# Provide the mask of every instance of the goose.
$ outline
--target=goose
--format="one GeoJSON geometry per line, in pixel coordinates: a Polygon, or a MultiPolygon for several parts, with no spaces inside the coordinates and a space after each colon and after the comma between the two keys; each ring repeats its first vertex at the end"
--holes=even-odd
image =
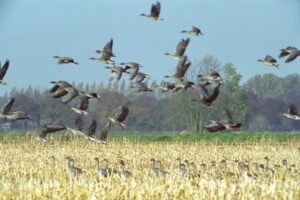
{"type": "Polygon", "coordinates": [[[93,141],[94,139],[93,135],[94,136],[95,135],[97,127],[97,123],[96,120],[92,120],[92,122],[89,127],[87,134],[85,136],[86,139],[89,140],[93,141]]]}
{"type": "Polygon", "coordinates": [[[113,52],[112,47],[113,49],[113,39],[111,38],[112,39],[108,42],[107,43],[103,48],[103,50],[96,50],[96,53],[103,54],[107,54],[111,56],[112,57],[116,57],[113,52]]]}
{"type": "Polygon", "coordinates": [[[120,160],[119,165],[120,163],[120,173],[119,171],[120,177],[128,178],[132,176],[131,172],[130,172],[127,170],[125,170],[125,164],[124,160],[120,160]]]}
{"type": "Polygon", "coordinates": [[[101,130],[99,138],[98,143],[103,144],[107,144],[107,135],[108,133],[111,129],[112,122],[110,121],[108,121],[102,130],[101,130]]]}
{"type": "Polygon", "coordinates": [[[110,81],[114,80],[115,78],[118,82],[121,79],[122,75],[125,71],[125,69],[123,67],[114,65],[112,66],[106,66],[107,69],[111,69],[111,74],[109,80],[110,81]]]}
{"type": "Polygon", "coordinates": [[[200,85],[201,90],[202,88],[202,98],[200,99],[196,99],[192,98],[191,101],[194,102],[199,102],[206,106],[211,107],[212,107],[212,103],[215,101],[218,96],[220,92],[220,90],[219,92],[220,86],[222,84],[218,83],[217,84],[214,88],[212,93],[209,95],[207,90],[205,85],[200,85]]]}
{"type": "Polygon", "coordinates": [[[50,123],[43,125],[39,134],[36,138],[38,141],[45,142],[47,142],[46,137],[48,133],[53,133],[61,131],[67,129],[67,128],[64,124],[55,122],[53,121],[50,122],[50,123]]]}
{"type": "Polygon", "coordinates": [[[300,50],[295,47],[287,46],[289,47],[284,48],[286,49],[281,49],[281,51],[278,57],[280,58],[288,56],[286,60],[285,59],[285,63],[288,63],[296,59],[300,54],[300,50]]]}
{"type": "Polygon", "coordinates": [[[227,109],[224,110],[225,118],[225,119],[220,121],[210,120],[210,123],[205,126],[206,129],[210,132],[214,132],[226,130],[239,130],[240,126],[241,128],[241,123],[235,123],[233,120],[233,118],[231,112],[227,109]]]}
{"type": "Polygon", "coordinates": [[[53,98],[62,98],[61,100],[63,104],[66,104],[70,102],[76,97],[80,94],[79,93],[77,89],[75,88],[69,83],[65,81],[51,81],[50,83],[54,84],[54,86],[49,91],[53,98]]]}
{"type": "Polygon", "coordinates": [[[71,132],[72,134],[84,136],[86,135],[82,132],[83,130],[84,123],[82,118],[81,115],[77,115],[77,116],[74,123],[75,127],[75,129],[73,128],[67,127],[67,130],[71,132]]]}
{"type": "Polygon", "coordinates": [[[215,82],[218,82],[222,84],[223,82],[223,81],[219,73],[215,71],[211,72],[211,73],[207,75],[203,75],[201,74],[196,77],[198,77],[200,81],[202,81],[204,86],[210,85],[215,82]]]}
{"type": "Polygon", "coordinates": [[[159,86],[159,90],[160,88],[163,93],[171,90],[171,91],[175,89],[176,87],[176,83],[173,83],[162,81],[159,86]]]}
{"type": "Polygon", "coordinates": [[[134,62],[121,62],[120,65],[123,66],[124,66],[125,73],[129,73],[130,75],[130,80],[133,80],[138,74],[140,67],[142,67],[142,65],[138,63],[134,62]],[[130,69],[130,73],[129,71],[130,69]]]}
{"type": "Polygon", "coordinates": [[[190,66],[191,64],[191,62],[187,62],[187,57],[185,56],[183,56],[178,63],[176,69],[176,73],[171,76],[167,75],[166,74],[165,78],[169,78],[175,80],[177,82],[183,81],[183,78],[186,72],[190,66]]]}
{"type": "Polygon", "coordinates": [[[139,82],[135,83],[130,86],[130,88],[134,90],[134,92],[153,92],[153,90],[149,88],[145,82],[139,82]]]}
{"type": "Polygon", "coordinates": [[[113,117],[109,118],[109,119],[113,124],[117,123],[121,128],[126,128],[126,125],[124,123],[125,119],[126,119],[129,112],[129,108],[128,105],[123,105],[118,107],[117,111],[113,117]]]}
{"type": "Polygon", "coordinates": [[[178,174],[179,174],[181,178],[187,178],[188,176],[188,171],[184,163],[182,163],[180,158],[178,158],[175,160],[177,163],[178,174]]]}
{"type": "Polygon", "coordinates": [[[31,116],[25,112],[21,111],[17,111],[11,112],[11,110],[14,104],[15,100],[15,98],[11,98],[8,103],[6,103],[3,107],[1,112],[0,113],[0,119],[8,120],[12,121],[17,120],[24,120],[31,119],[31,116]]]}
{"type": "Polygon", "coordinates": [[[69,175],[74,176],[78,176],[76,175],[82,174],[82,170],[79,168],[74,166],[74,159],[73,159],[68,156],[65,158],[67,161],[67,170],[69,174],[69,175]]]}
{"type": "Polygon", "coordinates": [[[131,80],[135,79],[135,83],[141,83],[146,81],[150,79],[150,76],[147,74],[141,72],[137,72],[135,76],[130,76],[130,80],[131,80]]]}
{"type": "Polygon", "coordinates": [[[156,160],[156,164],[158,165],[158,175],[161,177],[166,177],[168,174],[168,172],[163,170],[162,164],[160,160],[156,160]]]}
{"type": "Polygon", "coordinates": [[[5,75],[6,75],[6,73],[9,67],[9,60],[6,60],[6,61],[2,67],[1,66],[1,62],[0,65],[1,69],[0,70],[0,84],[5,85],[7,84],[6,81],[3,80],[5,75]]]}
{"type": "Polygon", "coordinates": [[[300,120],[300,116],[298,115],[297,108],[294,104],[290,104],[288,110],[288,112],[287,113],[283,113],[282,115],[288,118],[295,120],[300,120]]]}
{"type": "Polygon", "coordinates": [[[188,39],[182,39],[177,45],[175,54],[166,53],[164,54],[172,58],[179,60],[183,57],[186,49],[190,41],[190,38],[186,38],[188,39]]]}
{"type": "Polygon", "coordinates": [[[204,33],[202,33],[200,29],[195,26],[192,26],[192,30],[185,30],[181,31],[181,33],[185,33],[195,36],[204,35],[204,33]]]}
{"type": "Polygon", "coordinates": [[[153,158],[151,158],[150,161],[151,162],[150,173],[158,177],[159,175],[159,171],[160,169],[156,167],[156,160],[153,158]]]}
{"type": "Polygon", "coordinates": [[[96,164],[96,172],[99,176],[106,177],[110,176],[111,175],[113,171],[112,169],[108,167],[108,160],[106,159],[104,159],[101,161],[102,167],[100,167],[100,161],[98,157],[95,158],[96,164]]]}
{"type": "Polygon", "coordinates": [[[269,55],[266,55],[265,58],[256,60],[259,62],[261,62],[267,65],[272,66],[276,68],[280,67],[279,66],[279,65],[276,60],[276,59],[269,55]]]}
{"type": "Polygon", "coordinates": [[[197,87],[194,82],[190,81],[186,81],[182,80],[183,81],[178,81],[175,85],[174,91],[176,92],[177,91],[181,90],[185,91],[190,88],[192,88],[194,91],[197,90],[197,87]]]}
{"type": "Polygon", "coordinates": [[[74,58],[69,57],[55,56],[53,56],[53,58],[58,59],[58,64],[67,64],[72,63],[77,65],[80,64],[73,59],[74,58]]]}
{"type": "Polygon", "coordinates": [[[98,99],[96,100],[101,100],[100,95],[99,95],[96,93],[83,92],[79,92],[79,97],[80,95],[79,101],[77,107],[71,107],[71,110],[77,113],[86,117],[88,117],[89,113],[86,111],[88,108],[89,104],[89,100],[93,98],[98,99]]]}
{"type": "Polygon", "coordinates": [[[158,20],[162,21],[164,19],[160,17],[161,5],[159,1],[157,1],[156,4],[152,4],[151,9],[151,13],[148,15],[143,13],[139,15],[141,16],[144,16],[152,20],[158,20]]]}

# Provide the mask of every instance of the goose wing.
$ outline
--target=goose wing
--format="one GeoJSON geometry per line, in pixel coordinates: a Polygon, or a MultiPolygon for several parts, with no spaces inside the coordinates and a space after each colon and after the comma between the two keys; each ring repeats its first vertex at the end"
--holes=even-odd
{"type": "Polygon", "coordinates": [[[182,39],[177,45],[176,50],[176,55],[179,56],[183,56],[188,45],[190,41],[190,40],[188,37],[186,40],[182,39]]]}
{"type": "Polygon", "coordinates": [[[107,138],[107,136],[108,132],[111,130],[111,126],[112,124],[110,120],[101,131],[100,134],[99,138],[100,140],[104,140],[104,142],[107,138]]]}
{"type": "Polygon", "coordinates": [[[6,114],[5,115],[9,114],[15,101],[15,98],[11,98],[9,102],[3,106],[2,110],[2,114],[6,114]]]}
{"type": "Polygon", "coordinates": [[[224,110],[225,118],[224,122],[232,124],[233,122],[233,120],[232,113],[227,109],[224,110]]]}
{"type": "Polygon", "coordinates": [[[75,126],[77,130],[82,131],[83,129],[84,123],[81,116],[79,115],[78,115],[75,121],[75,126]]]}
{"type": "Polygon", "coordinates": [[[176,72],[174,76],[174,77],[179,78],[183,78],[187,70],[190,66],[191,64],[190,62],[186,63],[187,59],[187,57],[185,56],[183,56],[178,63],[176,68],[176,72]]]}
{"type": "Polygon", "coordinates": [[[296,105],[292,104],[291,104],[288,109],[288,113],[292,115],[297,115],[298,114],[296,105]]]}
{"type": "Polygon", "coordinates": [[[119,106],[117,111],[114,116],[114,117],[116,120],[117,121],[121,123],[124,121],[125,121],[126,118],[129,112],[129,110],[128,106],[124,105],[123,106],[119,106]]]}
{"type": "Polygon", "coordinates": [[[156,4],[152,4],[151,9],[151,16],[154,17],[159,17],[160,14],[161,6],[160,2],[156,2],[156,4]]]}
{"type": "Polygon", "coordinates": [[[205,99],[205,102],[210,103],[211,103],[218,97],[219,93],[220,83],[218,83],[218,84],[214,89],[214,90],[210,96],[207,96],[209,97],[205,99]]]}
{"type": "Polygon", "coordinates": [[[91,136],[95,135],[96,130],[97,128],[97,124],[96,120],[93,120],[89,127],[88,132],[88,136],[91,136]]]}
{"type": "Polygon", "coordinates": [[[300,54],[300,50],[296,49],[295,49],[291,51],[288,57],[285,61],[285,63],[288,63],[296,59],[300,54]]]}
{"type": "Polygon", "coordinates": [[[1,81],[4,77],[9,67],[9,62],[7,59],[5,63],[0,70],[0,79],[1,81]]]}
{"type": "Polygon", "coordinates": [[[79,101],[79,105],[78,106],[80,110],[84,110],[84,111],[88,109],[89,103],[89,97],[85,96],[86,97],[81,97],[79,101]]]}

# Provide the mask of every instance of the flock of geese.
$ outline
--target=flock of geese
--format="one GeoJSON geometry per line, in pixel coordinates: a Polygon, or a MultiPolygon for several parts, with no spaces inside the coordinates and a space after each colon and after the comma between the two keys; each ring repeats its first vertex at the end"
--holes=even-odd
{"type": "MultiPolygon", "coordinates": [[[[94,118],[85,134],[83,130],[83,121],[82,117],[89,117],[88,110],[90,99],[101,100],[101,97],[96,93],[82,91],[78,91],[74,86],[66,81],[51,81],[52,87],[49,91],[50,95],[55,99],[59,99],[63,104],[70,105],[70,109],[79,115],[76,119],[74,128],[69,127],[60,122],[54,120],[42,126],[41,130],[36,138],[40,141],[45,142],[47,134],[57,132],[63,130],[67,130],[78,135],[83,135],[86,139],[103,144],[107,144],[107,135],[113,125],[118,125],[122,128],[126,128],[125,121],[129,111],[129,107],[130,103],[120,105],[107,121],[105,125],[102,129],[99,136],[95,138],[95,134],[97,127],[97,122],[94,118]],[[77,104],[72,103],[77,99],[77,104]]],[[[199,91],[199,98],[194,98],[190,100],[192,102],[209,107],[213,107],[213,104],[219,95],[223,81],[219,73],[214,71],[206,75],[201,74],[197,76],[197,84],[192,81],[186,79],[185,75],[191,64],[188,58],[185,54],[186,49],[190,42],[190,38],[180,40],[177,45],[175,53],[165,53],[165,55],[178,61],[175,74],[163,76],[171,81],[163,81],[158,85],[155,86],[163,92],[174,92],[190,90],[199,91]]],[[[151,77],[147,74],[140,71],[143,65],[135,62],[121,62],[118,66],[112,58],[116,57],[113,51],[113,38],[100,50],[95,50],[99,57],[91,57],[90,59],[107,65],[105,68],[110,70],[110,74],[109,81],[115,80],[118,81],[122,78],[123,74],[128,74],[131,82],[131,89],[137,92],[152,92],[153,90],[147,86],[147,81],[151,77]]],[[[241,123],[236,123],[233,119],[232,115],[229,110],[225,110],[225,120],[210,120],[205,127],[209,132],[213,132],[227,130],[239,130],[241,123]]],[[[11,120],[19,120],[30,119],[30,115],[22,111],[10,112],[15,100],[13,97],[3,108],[0,114],[0,119],[11,120]]],[[[288,57],[284,62],[288,63],[296,59],[300,54],[300,50],[294,47],[289,46],[280,50],[279,58],[288,57]]],[[[161,7],[160,2],[156,2],[151,8],[150,14],[146,14],[142,13],[141,15],[155,21],[161,21],[164,19],[160,17],[161,7]]],[[[79,64],[76,60],[70,57],[60,56],[55,55],[53,58],[58,60],[58,64],[79,64]]],[[[300,120],[295,105],[290,105],[288,112],[282,115],[295,120],[300,120]]],[[[199,28],[193,25],[191,30],[184,30],[180,32],[194,36],[205,35],[199,28]]],[[[277,60],[268,54],[264,59],[257,60],[271,66],[278,67],[277,60]]],[[[3,79],[9,67],[9,61],[6,61],[0,71],[0,84],[7,84],[3,79]]]]}
{"type": "MultiPolygon", "coordinates": [[[[282,176],[283,179],[288,176],[299,177],[297,166],[286,159],[282,159],[281,163],[273,163],[272,165],[269,157],[263,157],[264,162],[261,163],[250,160],[228,159],[224,159],[220,161],[211,161],[207,163],[202,161],[197,167],[196,163],[190,160],[183,160],[180,158],[176,158],[174,162],[174,169],[170,165],[166,171],[160,159],[151,158],[149,162],[148,174],[153,177],[163,177],[163,178],[175,176],[185,179],[190,179],[208,177],[218,179],[232,178],[235,179],[243,178],[247,177],[254,180],[262,178],[267,178],[271,179],[275,177],[282,176]]],[[[106,178],[114,176],[122,178],[129,178],[134,175],[126,168],[125,161],[121,159],[118,161],[117,165],[110,165],[109,160],[105,159],[100,160],[97,156],[95,159],[95,173],[100,177],[106,178]]],[[[74,159],[69,156],[65,156],[67,173],[68,172],[71,177],[77,177],[86,172],[77,166],[75,166],[74,159]]],[[[50,157],[54,161],[56,157],[50,157]]]]}

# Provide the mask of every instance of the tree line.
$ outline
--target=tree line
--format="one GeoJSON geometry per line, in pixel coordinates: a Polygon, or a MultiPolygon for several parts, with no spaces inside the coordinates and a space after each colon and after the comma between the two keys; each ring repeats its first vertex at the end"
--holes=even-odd
{"type": "MultiPolygon", "coordinates": [[[[272,74],[258,74],[242,84],[241,81],[242,75],[237,72],[233,64],[227,63],[223,65],[214,56],[207,56],[194,64],[189,71],[188,79],[197,82],[196,74],[205,74],[215,70],[221,73],[224,81],[220,95],[217,99],[213,109],[191,102],[190,99],[201,94],[199,91],[173,92],[162,93],[156,86],[160,84],[157,80],[152,80],[148,83],[155,92],[149,93],[135,93],[130,89],[131,83],[124,80],[117,82],[104,83],[104,82],[88,84],[84,83],[72,83],[80,91],[84,91],[97,92],[101,97],[101,101],[92,100],[89,109],[90,116],[98,121],[99,129],[106,123],[107,119],[116,109],[121,103],[130,102],[130,112],[126,123],[128,127],[127,131],[134,132],[170,132],[174,131],[178,132],[185,131],[193,133],[200,133],[205,131],[204,126],[210,119],[221,119],[224,117],[223,110],[226,108],[231,111],[236,122],[241,122],[243,130],[254,131],[291,131],[300,129],[300,123],[282,117],[281,113],[286,112],[289,104],[293,103],[297,105],[300,100],[300,78],[299,74],[292,74],[285,77],[279,77],[272,74]]],[[[20,89],[14,88],[0,98],[0,105],[4,105],[8,101],[10,97],[15,97],[16,101],[13,110],[21,110],[30,114],[32,118],[30,121],[24,121],[12,122],[0,121],[1,128],[5,125],[9,125],[10,129],[18,129],[27,130],[38,129],[43,124],[52,119],[61,121],[68,125],[72,126],[77,115],[71,111],[69,105],[64,105],[58,100],[52,98],[49,94],[48,90],[42,90],[30,87],[20,89]]],[[[92,119],[86,119],[87,124],[92,119]]]]}

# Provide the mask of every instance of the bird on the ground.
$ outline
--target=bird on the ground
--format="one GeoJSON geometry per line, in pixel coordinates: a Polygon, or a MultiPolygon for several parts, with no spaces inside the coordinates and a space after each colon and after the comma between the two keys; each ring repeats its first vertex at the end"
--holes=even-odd
{"type": "Polygon", "coordinates": [[[68,64],[72,63],[77,65],[80,64],[73,59],[74,58],[69,57],[57,56],[53,56],[53,58],[58,59],[58,64],[68,64]]]}
{"type": "Polygon", "coordinates": [[[124,68],[120,66],[112,65],[114,66],[106,66],[106,68],[111,70],[109,81],[111,81],[115,79],[115,80],[119,81],[121,78],[123,73],[126,72],[124,68]]]}
{"type": "Polygon", "coordinates": [[[288,118],[295,120],[300,120],[300,116],[298,114],[296,105],[292,104],[290,104],[288,110],[288,112],[287,113],[283,113],[282,115],[288,118]]]}
{"type": "Polygon", "coordinates": [[[187,47],[190,41],[190,38],[186,38],[188,39],[183,39],[177,44],[176,51],[174,54],[168,53],[166,53],[164,54],[172,58],[179,60],[183,57],[187,47]]]}
{"type": "Polygon", "coordinates": [[[94,160],[96,161],[96,173],[101,177],[107,177],[111,175],[113,171],[112,169],[108,167],[108,161],[107,159],[103,159],[101,162],[102,166],[100,168],[100,161],[98,157],[97,156],[94,160]]]}
{"type": "Polygon", "coordinates": [[[124,160],[120,160],[119,165],[120,163],[120,169],[119,173],[120,177],[127,178],[131,177],[132,176],[131,172],[130,172],[127,170],[125,170],[125,164],[124,160]]]}
{"type": "Polygon", "coordinates": [[[197,76],[202,83],[203,81],[202,85],[207,86],[207,85],[211,85],[213,83],[218,82],[222,84],[223,82],[223,81],[220,75],[217,71],[215,71],[211,72],[211,73],[207,75],[203,75],[201,74],[197,76]]]}
{"type": "Polygon", "coordinates": [[[2,67],[0,62],[0,66],[1,68],[0,71],[0,84],[5,85],[7,84],[6,81],[3,80],[5,75],[6,75],[6,73],[9,67],[9,60],[6,60],[6,61],[2,67]]]}
{"type": "Polygon", "coordinates": [[[161,20],[162,22],[163,18],[160,17],[161,5],[159,1],[157,1],[156,4],[152,4],[150,14],[143,14],[145,13],[140,14],[140,16],[144,16],[152,20],[161,20]]]}
{"type": "Polygon", "coordinates": [[[59,122],[57,122],[51,121],[50,123],[46,124],[43,125],[39,134],[36,138],[38,141],[45,142],[47,142],[46,137],[48,133],[54,133],[64,130],[68,129],[66,128],[68,127],[63,124],[59,122]]]}
{"type": "Polygon", "coordinates": [[[192,30],[185,30],[181,31],[181,33],[185,33],[195,36],[204,35],[204,33],[202,33],[202,31],[198,28],[196,26],[192,26],[192,30]]]}
{"type": "Polygon", "coordinates": [[[8,120],[12,121],[17,120],[24,120],[31,119],[31,116],[25,112],[23,111],[15,111],[11,112],[13,106],[15,102],[15,98],[11,98],[8,103],[5,104],[2,109],[0,113],[0,119],[8,120]]]}
{"type": "Polygon", "coordinates": [[[116,112],[113,117],[110,117],[109,119],[113,124],[117,124],[116,123],[122,128],[126,128],[126,124],[125,126],[124,122],[126,119],[129,112],[129,108],[128,105],[124,104],[126,105],[119,106],[116,112]]]}
{"type": "Polygon", "coordinates": [[[280,53],[278,57],[280,58],[288,56],[286,60],[285,59],[285,63],[288,63],[296,59],[300,54],[300,50],[295,47],[287,46],[289,47],[284,48],[286,49],[282,49],[281,48],[280,53]]]}
{"type": "Polygon", "coordinates": [[[176,82],[180,82],[183,81],[184,76],[189,67],[190,67],[191,63],[192,62],[187,62],[187,57],[185,56],[183,56],[178,63],[176,69],[176,73],[171,76],[167,75],[166,74],[165,78],[169,78],[175,80],[176,82]]]}
{"type": "Polygon", "coordinates": [[[265,58],[256,60],[259,62],[261,62],[267,65],[272,66],[276,68],[280,67],[279,66],[279,64],[278,64],[276,59],[269,55],[266,55],[265,58]]]}
{"type": "Polygon", "coordinates": [[[74,177],[80,175],[78,174],[82,174],[82,170],[79,168],[74,166],[74,159],[68,156],[64,158],[67,160],[67,170],[69,174],[69,175],[74,176],[74,177]]]}

